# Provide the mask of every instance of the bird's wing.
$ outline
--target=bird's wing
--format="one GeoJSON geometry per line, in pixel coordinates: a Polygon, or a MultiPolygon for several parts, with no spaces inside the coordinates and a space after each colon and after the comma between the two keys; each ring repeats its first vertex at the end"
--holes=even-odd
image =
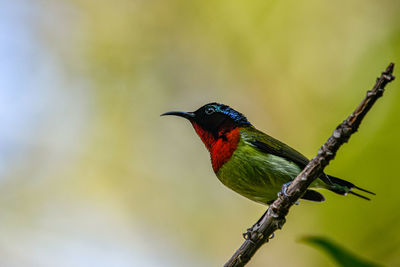
{"type": "Polygon", "coordinates": [[[294,149],[274,138],[260,131],[253,127],[246,127],[241,131],[241,135],[244,141],[249,144],[261,151],[265,153],[272,154],[286,159],[297,164],[300,168],[304,168],[308,164],[309,160],[303,155],[294,149]]]}
{"type": "MultiPolygon", "coordinates": [[[[241,135],[244,141],[249,144],[261,151],[265,153],[272,154],[283,158],[296,164],[302,169],[309,163],[309,160],[303,155],[299,152],[289,146],[270,136],[262,132],[251,126],[251,127],[242,128],[241,135]]],[[[332,184],[332,183],[327,175],[324,174],[319,178],[328,184],[332,184]]]]}

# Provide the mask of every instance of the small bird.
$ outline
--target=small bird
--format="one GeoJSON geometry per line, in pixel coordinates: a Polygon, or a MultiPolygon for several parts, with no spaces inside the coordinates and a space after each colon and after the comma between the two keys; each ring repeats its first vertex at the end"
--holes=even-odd
{"type": "MultiPolygon", "coordinates": [[[[287,145],[256,129],[247,119],[244,115],[226,105],[217,103],[209,103],[193,112],[172,111],[164,113],[160,116],[171,115],[178,116],[188,119],[210,153],[212,166],[217,177],[224,185],[243,196],[259,203],[269,205],[277,198],[279,192],[287,187],[290,183],[302,170],[308,164],[309,160],[299,152],[287,145]]],[[[374,193],[356,186],[349,182],[324,173],[311,184],[310,188],[324,188],[341,195],[352,194],[367,200],[371,199],[352,191],[356,189],[370,194],[374,193]]],[[[321,202],[325,200],[322,194],[309,188],[301,198],[312,201],[321,202]]]]}

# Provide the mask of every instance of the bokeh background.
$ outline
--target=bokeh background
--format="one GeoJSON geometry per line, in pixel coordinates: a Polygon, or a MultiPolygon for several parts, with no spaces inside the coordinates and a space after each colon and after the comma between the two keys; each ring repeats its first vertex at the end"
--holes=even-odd
{"type": "MultiPolygon", "coordinates": [[[[194,110],[206,103],[216,101],[228,104],[245,114],[255,126],[312,157],[337,125],[355,108],[382,70],[392,61],[400,64],[400,0],[371,1],[351,0],[323,1],[151,0],[58,0],[15,0],[0,2],[0,266],[99,266],[221,266],[242,243],[241,234],[261,216],[265,208],[238,195],[223,186],[213,174],[206,149],[187,122],[178,118],[158,116],[169,110],[194,110]]],[[[395,80],[365,119],[358,132],[339,152],[326,171],[378,193],[370,202],[350,196],[342,197],[324,191],[327,201],[321,204],[302,202],[291,210],[283,230],[257,253],[248,266],[334,266],[333,261],[319,251],[300,242],[304,236],[318,235],[338,243],[361,257],[388,266],[400,266],[399,190],[400,82],[395,80]]]]}

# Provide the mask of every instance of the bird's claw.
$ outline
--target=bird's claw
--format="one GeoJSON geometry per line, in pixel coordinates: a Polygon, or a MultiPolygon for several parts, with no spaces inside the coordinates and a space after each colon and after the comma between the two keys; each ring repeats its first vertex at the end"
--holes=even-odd
{"type": "Polygon", "coordinates": [[[282,194],[283,195],[287,197],[288,196],[287,191],[287,189],[291,183],[292,182],[289,182],[284,184],[283,183],[282,188],[280,192],[278,192],[278,196],[279,198],[282,194]]]}

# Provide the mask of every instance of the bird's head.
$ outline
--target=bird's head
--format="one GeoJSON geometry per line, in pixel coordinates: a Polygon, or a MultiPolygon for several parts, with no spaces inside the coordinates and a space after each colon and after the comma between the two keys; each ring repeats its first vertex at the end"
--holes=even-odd
{"type": "Polygon", "coordinates": [[[251,125],[245,116],[239,112],[226,105],[217,103],[210,103],[201,107],[197,110],[193,112],[172,111],[162,114],[162,116],[169,115],[179,116],[187,119],[191,122],[197,133],[206,145],[208,147],[212,142],[221,138],[226,140],[226,133],[228,133],[234,129],[251,125]]]}

